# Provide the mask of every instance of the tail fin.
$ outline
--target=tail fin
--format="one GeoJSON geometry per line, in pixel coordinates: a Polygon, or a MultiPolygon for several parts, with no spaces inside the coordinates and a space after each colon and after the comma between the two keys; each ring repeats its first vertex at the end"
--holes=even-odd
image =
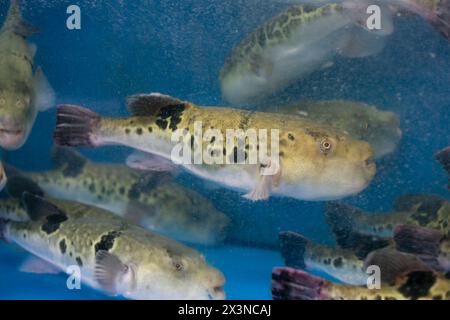
{"type": "Polygon", "coordinates": [[[376,250],[369,254],[365,260],[364,265],[365,270],[370,266],[374,265],[379,267],[381,271],[381,282],[393,286],[398,278],[414,271],[432,271],[429,267],[416,256],[408,253],[403,253],[391,248],[383,248],[385,249],[376,250]]]}
{"type": "Polygon", "coordinates": [[[326,287],[331,283],[321,278],[312,276],[303,271],[290,268],[274,268],[272,272],[272,296],[274,300],[330,300],[331,298],[326,292],[326,287]]]}
{"type": "Polygon", "coordinates": [[[441,265],[439,257],[441,253],[440,245],[445,237],[440,231],[422,227],[415,226],[399,225],[394,232],[394,239],[397,249],[400,251],[416,255],[417,256],[428,265],[434,269],[440,271],[449,271],[441,267],[441,265]]]}
{"type": "Polygon", "coordinates": [[[310,240],[299,234],[292,232],[281,232],[279,235],[281,253],[284,259],[287,266],[300,269],[305,269],[306,267],[304,256],[306,251],[306,247],[310,240]]]}
{"type": "Polygon", "coordinates": [[[56,128],[54,134],[54,139],[56,144],[62,146],[78,146],[95,147],[96,144],[93,138],[93,131],[100,121],[100,115],[83,107],[70,105],[62,105],[57,107],[57,115],[56,128]]]}
{"type": "Polygon", "coordinates": [[[5,24],[4,25],[3,30],[10,30],[15,33],[24,37],[27,37],[36,33],[40,31],[39,30],[24,20],[22,17],[20,6],[20,0],[10,0],[10,6],[5,24]]]}

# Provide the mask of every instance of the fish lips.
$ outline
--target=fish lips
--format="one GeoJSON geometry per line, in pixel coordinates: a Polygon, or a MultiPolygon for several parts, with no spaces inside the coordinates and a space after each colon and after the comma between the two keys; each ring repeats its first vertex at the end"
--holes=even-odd
{"type": "Polygon", "coordinates": [[[5,149],[8,150],[14,150],[18,149],[25,143],[27,136],[27,131],[25,128],[21,127],[8,128],[6,127],[0,126],[0,146],[5,149]]]}

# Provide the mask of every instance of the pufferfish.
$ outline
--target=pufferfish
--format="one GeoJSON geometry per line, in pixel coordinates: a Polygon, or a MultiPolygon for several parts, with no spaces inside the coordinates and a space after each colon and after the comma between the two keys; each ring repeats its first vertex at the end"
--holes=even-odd
{"type": "Polygon", "coordinates": [[[383,50],[389,35],[394,31],[393,17],[397,14],[417,14],[426,20],[446,38],[450,40],[450,0],[334,0],[330,1],[312,0],[290,0],[291,6],[266,22],[244,38],[232,51],[227,58],[220,72],[220,80],[222,95],[228,101],[235,104],[254,104],[319,70],[327,68],[337,57],[360,58],[375,55],[383,50]],[[379,9],[380,25],[372,27],[368,23],[374,11],[373,4],[379,9]]]}
{"type": "Polygon", "coordinates": [[[73,267],[79,267],[82,281],[89,286],[113,296],[122,296],[129,299],[149,300],[154,299],[225,299],[223,287],[225,280],[222,273],[208,264],[200,253],[175,241],[144,229],[105,210],[71,201],[47,198],[25,191],[20,199],[0,199],[0,237],[23,248],[57,270],[70,273],[73,267]]]}
{"type": "MultiPolygon", "coordinates": [[[[59,106],[57,112],[57,121],[54,137],[56,144],[64,146],[79,146],[98,147],[108,145],[124,145],[162,158],[169,162],[179,155],[180,139],[194,155],[194,161],[176,158],[176,162],[191,172],[205,179],[214,181],[233,189],[247,191],[245,197],[253,201],[268,199],[271,193],[303,200],[316,201],[342,198],[359,192],[366,188],[375,175],[376,167],[373,161],[374,152],[371,146],[365,141],[356,140],[337,129],[319,124],[297,116],[214,107],[202,107],[172,97],[159,94],[144,94],[130,97],[128,103],[132,116],[127,118],[106,118],[88,109],[79,106],[65,105],[59,106]],[[205,161],[195,162],[196,155],[212,157],[214,162],[205,161]],[[248,133],[251,129],[255,132],[254,139],[248,133]],[[229,131],[243,133],[229,136],[229,131]],[[268,157],[266,153],[275,149],[268,157]],[[198,128],[201,123],[200,134],[198,128]]],[[[147,161],[139,161],[135,156],[132,162],[154,166],[155,160],[147,161]]]]}

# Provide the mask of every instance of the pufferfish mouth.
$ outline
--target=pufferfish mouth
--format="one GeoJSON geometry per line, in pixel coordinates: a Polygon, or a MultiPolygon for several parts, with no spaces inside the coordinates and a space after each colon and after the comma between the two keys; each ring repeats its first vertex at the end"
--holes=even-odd
{"type": "Polygon", "coordinates": [[[22,128],[18,129],[17,128],[13,129],[9,129],[2,127],[0,127],[0,133],[4,134],[13,135],[20,135],[25,131],[22,128]]]}

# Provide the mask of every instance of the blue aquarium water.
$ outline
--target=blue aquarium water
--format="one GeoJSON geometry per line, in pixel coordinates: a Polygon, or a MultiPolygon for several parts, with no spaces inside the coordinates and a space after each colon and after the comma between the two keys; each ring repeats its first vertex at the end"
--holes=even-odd
{"type": "MultiPolygon", "coordinates": [[[[127,116],[126,97],[138,93],[159,92],[203,105],[230,105],[222,97],[218,75],[227,56],[244,37],[287,6],[284,1],[209,0],[156,1],[152,0],[122,1],[24,0],[22,4],[23,16],[41,31],[27,40],[37,46],[35,64],[43,69],[56,94],[56,103],[83,105],[105,116],[127,116]],[[81,30],[70,30],[66,27],[67,7],[76,4],[81,10],[81,30]]],[[[432,155],[450,144],[450,43],[420,17],[407,15],[395,21],[395,31],[388,39],[384,50],[373,56],[357,59],[338,57],[330,68],[323,69],[293,83],[276,96],[280,104],[297,99],[320,100],[344,99],[364,102],[396,113],[400,118],[403,137],[396,151],[377,161],[377,174],[368,187],[359,193],[346,198],[345,202],[371,212],[389,212],[396,197],[408,193],[430,193],[449,198],[448,176],[432,155]]],[[[271,299],[271,269],[285,264],[278,250],[278,232],[287,230],[298,232],[317,242],[331,245],[335,243],[324,215],[324,202],[311,202],[275,196],[266,201],[252,202],[242,198],[242,193],[183,172],[176,178],[179,183],[203,195],[232,220],[228,233],[229,243],[213,247],[188,244],[203,253],[210,264],[222,271],[226,279],[225,291],[229,299],[271,299]]],[[[83,285],[82,290],[67,290],[65,275],[22,273],[19,267],[30,254],[18,247],[3,242],[0,246],[0,299],[106,299],[110,297],[83,285]]],[[[3,151],[2,160],[24,170],[46,170],[51,168],[50,151],[53,145],[56,108],[39,114],[26,144],[17,151],[3,151]]],[[[131,149],[117,146],[78,149],[91,160],[124,163],[131,149]]],[[[1,1],[1,21],[5,16],[9,1],[1,1]]]]}

